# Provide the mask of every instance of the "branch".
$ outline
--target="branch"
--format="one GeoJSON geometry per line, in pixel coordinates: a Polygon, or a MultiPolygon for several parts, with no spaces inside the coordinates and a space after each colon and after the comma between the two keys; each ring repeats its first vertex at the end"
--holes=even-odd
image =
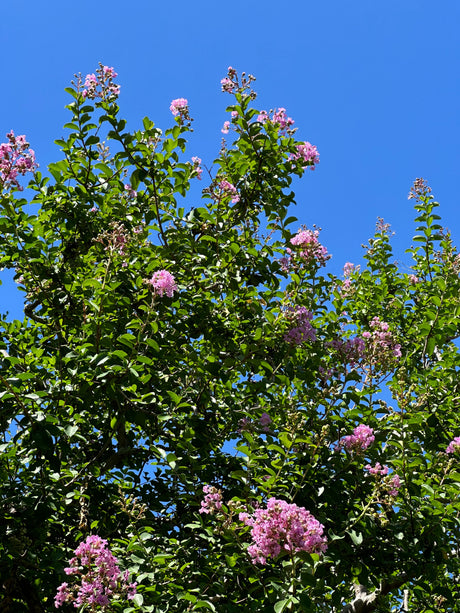
{"type": "Polygon", "coordinates": [[[383,598],[395,589],[400,587],[409,580],[410,576],[407,574],[402,574],[390,583],[385,581],[382,581],[380,588],[370,593],[364,585],[360,584],[354,585],[355,597],[351,603],[345,606],[340,613],[370,613],[376,610],[383,598]]]}
{"type": "Polygon", "coordinates": [[[45,324],[50,323],[49,322],[35,313],[34,310],[39,304],[41,304],[40,300],[36,300],[32,303],[26,303],[24,306],[24,312],[26,316],[35,321],[42,324],[45,324]]]}

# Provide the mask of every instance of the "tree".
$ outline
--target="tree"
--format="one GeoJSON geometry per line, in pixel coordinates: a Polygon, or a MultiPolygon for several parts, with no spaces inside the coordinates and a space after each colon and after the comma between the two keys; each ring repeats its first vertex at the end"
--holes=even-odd
{"type": "Polygon", "coordinates": [[[0,148],[1,220],[1,266],[15,269],[18,286],[25,296],[24,320],[1,319],[0,411],[3,436],[1,462],[0,611],[102,610],[125,611],[314,611],[360,613],[379,611],[447,612],[457,610],[459,566],[459,353],[455,340],[459,333],[459,256],[439,222],[436,204],[425,181],[417,180],[412,189],[418,225],[408,274],[393,261],[389,227],[380,220],[365,253],[366,268],[346,263],[343,279],[323,272],[328,256],[317,229],[301,228],[290,210],[295,202],[290,182],[318,163],[316,146],[296,140],[293,122],[282,108],[267,112],[254,109],[253,77],[230,69],[221,89],[233,97],[224,131],[232,130],[233,140],[222,147],[206,181],[200,158],[186,159],[186,137],[192,124],[187,99],[171,102],[175,124],[164,133],[145,117],[142,129],[130,133],[119,115],[117,73],[102,64],[96,73],[72,82],[68,138],[57,141],[64,159],[49,166],[50,178],[41,176],[25,138],[11,134],[0,148]],[[181,207],[192,180],[205,184],[201,203],[181,207]],[[19,176],[33,171],[30,202],[20,196],[19,176]]]}

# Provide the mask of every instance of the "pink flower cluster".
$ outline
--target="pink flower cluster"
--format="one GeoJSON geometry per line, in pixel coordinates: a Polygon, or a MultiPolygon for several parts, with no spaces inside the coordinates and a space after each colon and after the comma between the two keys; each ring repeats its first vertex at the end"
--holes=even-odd
{"type": "Polygon", "coordinates": [[[222,89],[222,91],[231,94],[239,93],[245,96],[249,96],[253,99],[255,99],[256,95],[251,89],[251,84],[255,79],[254,75],[248,74],[247,76],[245,72],[241,72],[241,84],[239,81],[237,71],[229,65],[228,69],[227,76],[220,81],[222,89]]]}
{"type": "Polygon", "coordinates": [[[225,121],[221,130],[221,131],[223,134],[227,134],[229,133],[230,125],[230,121],[225,121]]]}
{"type": "Polygon", "coordinates": [[[0,144],[0,187],[4,189],[12,188],[21,191],[23,189],[19,184],[17,179],[18,175],[24,176],[28,172],[34,172],[37,167],[34,150],[30,149],[25,136],[21,135],[15,136],[13,130],[7,134],[8,142],[0,144]]]}
{"type": "Polygon", "coordinates": [[[111,233],[107,235],[109,242],[106,248],[106,251],[119,253],[117,254],[121,255],[126,255],[126,250],[128,246],[129,242],[129,235],[128,235],[125,227],[121,224],[114,224],[112,227],[113,229],[111,233]]]}
{"type": "Polygon", "coordinates": [[[448,454],[452,454],[460,451],[460,437],[455,437],[449,444],[447,448],[446,449],[446,453],[448,454]]]}
{"type": "Polygon", "coordinates": [[[325,346],[333,349],[337,352],[340,359],[344,362],[348,364],[353,368],[362,360],[365,352],[365,341],[359,337],[354,337],[345,340],[341,339],[335,339],[326,343],[325,346]]]}
{"type": "Polygon", "coordinates": [[[370,323],[371,332],[367,331],[362,334],[366,344],[366,357],[369,363],[377,365],[383,369],[391,365],[395,359],[401,357],[401,348],[399,344],[395,342],[392,334],[389,329],[389,325],[385,322],[380,320],[379,317],[374,317],[370,323]]]}
{"type": "Polygon", "coordinates": [[[174,292],[178,290],[175,280],[174,276],[170,273],[164,269],[155,272],[150,280],[146,282],[153,287],[155,294],[161,297],[165,294],[169,297],[172,297],[174,292]]]}
{"type": "Polygon", "coordinates": [[[304,551],[310,553],[321,553],[327,550],[326,539],[323,535],[324,527],[308,510],[295,504],[289,504],[281,499],[269,498],[266,509],[256,509],[252,516],[247,513],[240,513],[238,518],[251,528],[251,536],[254,542],[248,547],[248,552],[254,564],[266,564],[267,558],[275,558],[285,551],[292,554],[304,551]]]}
{"type": "Polygon", "coordinates": [[[344,280],[342,284],[341,290],[343,295],[347,295],[351,294],[352,286],[352,282],[351,278],[350,278],[352,274],[359,272],[360,268],[360,265],[355,265],[349,262],[344,264],[343,270],[344,280]]]}
{"type": "Polygon", "coordinates": [[[132,188],[131,184],[124,184],[124,189],[128,197],[133,198],[137,197],[137,191],[132,188]]]}
{"type": "Polygon", "coordinates": [[[343,273],[345,278],[349,278],[353,273],[359,271],[361,266],[357,265],[357,266],[350,262],[346,262],[343,268],[343,273]]]}
{"type": "Polygon", "coordinates": [[[367,470],[370,474],[375,476],[376,475],[384,476],[388,474],[389,470],[388,466],[382,466],[378,461],[373,468],[370,464],[369,464],[365,466],[365,470],[367,470]]]}
{"type": "Polygon", "coordinates": [[[350,452],[360,452],[365,450],[374,443],[375,439],[372,428],[364,424],[361,424],[355,428],[352,435],[347,435],[340,440],[338,444],[338,448],[343,447],[350,452]]]}
{"type": "Polygon", "coordinates": [[[388,234],[390,230],[391,226],[389,223],[384,222],[384,219],[378,216],[376,226],[375,232],[381,234],[388,234]]]}
{"type": "Polygon", "coordinates": [[[401,484],[399,475],[395,474],[396,475],[391,476],[388,481],[387,483],[388,489],[388,494],[391,496],[395,497],[398,495],[400,486],[401,484]]]}
{"type": "Polygon", "coordinates": [[[431,189],[423,178],[417,178],[414,182],[407,199],[412,199],[414,198],[419,201],[426,196],[431,193],[431,189]]]}
{"type": "Polygon", "coordinates": [[[290,155],[288,159],[296,161],[299,160],[302,164],[302,166],[309,166],[311,170],[315,170],[316,165],[319,163],[319,155],[317,147],[308,142],[304,142],[296,146],[296,152],[290,155]]]}
{"type": "Polygon", "coordinates": [[[204,499],[201,503],[201,507],[198,513],[213,514],[216,510],[220,510],[222,507],[222,496],[221,491],[213,486],[205,485],[203,488],[203,492],[206,494],[204,499]]]}
{"type": "Polygon", "coordinates": [[[232,93],[238,88],[237,71],[230,66],[228,68],[228,76],[221,80],[222,91],[228,93],[232,93]]]}
{"type": "Polygon", "coordinates": [[[203,170],[201,167],[202,160],[198,157],[194,156],[192,159],[193,167],[193,171],[195,172],[198,179],[201,180],[202,176],[203,170]]]}
{"type": "MultiPolygon", "coordinates": [[[[295,122],[292,118],[287,116],[285,108],[281,107],[272,111],[272,118],[267,111],[262,111],[257,117],[257,121],[263,124],[270,123],[276,127],[277,127],[281,135],[292,134],[295,130],[291,128],[295,122]]],[[[299,152],[299,158],[303,155],[299,152]]]]}
{"type": "Polygon", "coordinates": [[[264,124],[270,121],[270,117],[266,110],[262,110],[258,116],[257,117],[257,121],[260,123],[264,124]]]}
{"type": "Polygon", "coordinates": [[[309,264],[313,264],[324,265],[331,256],[328,254],[327,249],[318,241],[319,230],[301,229],[290,241],[291,245],[298,248],[297,252],[289,248],[286,249],[288,256],[281,259],[281,265],[284,270],[288,270],[292,265],[293,258],[297,257],[309,264]]]}
{"type": "Polygon", "coordinates": [[[400,486],[401,484],[399,475],[393,474],[387,477],[389,473],[389,469],[386,465],[382,467],[378,461],[374,467],[369,464],[365,466],[365,470],[366,470],[372,475],[376,477],[385,477],[383,484],[389,496],[395,497],[398,495],[400,486]]]}
{"type": "Polygon", "coordinates": [[[230,202],[235,203],[239,202],[240,198],[237,191],[236,187],[232,184],[226,180],[222,180],[218,185],[220,189],[221,195],[228,196],[232,197],[230,202]]]}
{"type": "Polygon", "coordinates": [[[251,431],[252,427],[252,423],[250,419],[243,417],[243,418],[239,420],[238,427],[238,433],[240,434],[245,431],[251,431]]]}
{"type": "Polygon", "coordinates": [[[170,105],[170,110],[174,117],[179,116],[180,119],[190,119],[189,115],[188,100],[184,98],[173,99],[170,105]]]}
{"type": "Polygon", "coordinates": [[[359,367],[363,369],[367,366],[371,366],[374,372],[386,370],[393,367],[396,359],[401,356],[401,349],[399,344],[395,341],[387,323],[382,321],[378,317],[374,317],[370,323],[371,331],[367,331],[362,334],[362,338],[356,337],[347,340],[335,339],[326,343],[326,347],[330,348],[336,351],[341,361],[347,363],[353,368],[359,367]]]}
{"type": "Polygon", "coordinates": [[[120,86],[115,84],[114,80],[118,75],[113,68],[100,64],[99,68],[94,75],[94,73],[86,75],[84,86],[82,93],[83,98],[94,99],[98,98],[105,99],[115,99],[120,93],[120,86]]]}
{"type": "Polygon", "coordinates": [[[271,417],[265,412],[260,416],[259,422],[264,432],[268,432],[269,430],[269,426],[272,421],[271,417]]]}
{"type": "Polygon", "coordinates": [[[287,317],[290,321],[294,321],[296,325],[285,334],[283,338],[287,342],[293,345],[299,345],[307,341],[312,341],[313,343],[316,339],[316,334],[314,329],[310,322],[313,318],[313,314],[305,307],[296,306],[287,308],[287,317]]]}
{"type": "Polygon", "coordinates": [[[121,572],[116,559],[107,546],[107,541],[96,535],[91,535],[75,549],[75,556],[69,561],[69,567],[63,570],[66,574],[77,578],[81,583],[70,586],[66,581],[59,586],[55,599],[55,607],[58,608],[67,602],[73,602],[75,609],[86,604],[91,605],[91,610],[94,610],[94,606],[107,607],[113,602],[115,596],[125,596],[129,600],[133,599],[136,593],[136,583],[128,583],[129,571],[121,572]]]}
{"type": "Polygon", "coordinates": [[[244,416],[239,422],[238,427],[238,433],[242,434],[241,433],[245,431],[252,432],[262,431],[266,433],[270,431],[269,425],[272,423],[272,419],[265,411],[261,416],[258,421],[258,425],[250,419],[244,416]]]}

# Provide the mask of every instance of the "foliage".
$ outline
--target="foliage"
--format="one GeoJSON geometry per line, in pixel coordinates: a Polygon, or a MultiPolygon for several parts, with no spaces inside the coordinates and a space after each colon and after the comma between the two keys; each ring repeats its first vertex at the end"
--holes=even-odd
{"type": "MultiPolygon", "coordinates": [[[[418,224],[408,273],[393,261],[389,228],[381,220],[366,249],[364,269],[347,264],[342,280],[323,272],[328,256],[316,230],[300,229],[289,212],[295,202],[290,183],[318,162],[316,147],[296,140],[292,121],[281,108],[268,113],[253,109],[252,77],[230,70],[221,87],[233,98],[224,130],[234,137],[223,145],[211,169],[201,202],[183,206],[191,181],[204,180],[201,160],[184,156],[192,118],[185,98],[171,102],[175,125],[163,132],[145,117],[142,129],[130,133],[119,116],[117,74],[104,66],[66,90],[72,98],[67,137],[57,141],[64,157],[49,167],[51,178],[34,173],[31,202],[17,196],[17,183],[2,174],[1,267],[14,269],[25,298],[24,320],[1,319],[0,412],[3,436],[1,445],[0,608],[2,612],[54,611],[59,585],[78,578],[63,573],[78,546],[92,535],[108,542],[126,586],[137,582],[137,594],[108,603],[88,600],[93,610],[162,612],[173,611],[388,611],[402,606],[413,612],[454,611],[458,597],[459,472],[459,351],[459,258],[436,213],[438,206],[424,182],[417,179],[412,191],[418,224]]],[[[61,610],[75,610],[69,601],[61,610]]]]}

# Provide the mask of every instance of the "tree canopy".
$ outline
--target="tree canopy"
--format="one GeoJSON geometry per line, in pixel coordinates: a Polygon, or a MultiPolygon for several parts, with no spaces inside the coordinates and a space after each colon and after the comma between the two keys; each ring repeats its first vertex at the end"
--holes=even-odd
{"type": "Polygon", "coordinates": [[[141,129],[128,131],[118,105],[119,88],[113,68],[101,65],[94,75],[77,76],[71,85],[67,137],[57,141],[63,158],[49,166],[50,177],[41,175],[26,138],[10,133],[0,148],[0,259],[2,268],[14,269],[18,289],[24,292],[24,319],[1,316],[0,407],[2,434],[0,465],[0,612],[84,611],[124,611],[311,612],[364,613],[372,611],[450,612],[456,610],[458,596],[460,483],[459,383],[460,257],[440,222],[437,205],[426,182],[417,178],[410,192],[416,215],[416,232],[405,267],[393,259],[390,227],[380,219],[366,247],[362,267],[346,262],[341,278],[325,272],[329,255],[317,228],[306,228],[293,214],[292,182],[320,162],[316,147],[298,137],[286,109],[256,110],[252,76],[230,69],[220,84],[230,100],[222,145],[210,169],[186,151],[193,118],[186,98],[171,101],[172,125],[163,132],[147,117],[141,129]],[[24,199],[21,193],[21,175],[33,174],[24,199]],[[203,186],[201,199],[188,193],[192,181],[203,186]]]}

